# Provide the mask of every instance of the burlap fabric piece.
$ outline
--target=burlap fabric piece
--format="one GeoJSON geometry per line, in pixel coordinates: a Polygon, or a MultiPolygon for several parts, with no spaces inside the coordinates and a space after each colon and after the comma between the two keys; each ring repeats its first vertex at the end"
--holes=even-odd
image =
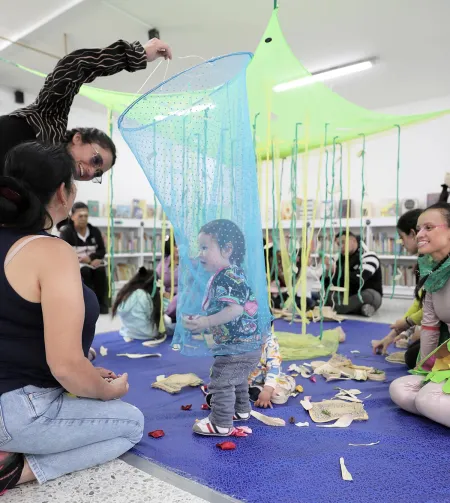
{"type": "Polygon", "coordinates": [[[321,402],[311,402],[312,407],[309,411],[310,416],[313,421],[317,423],[325,423],[339,418],[347,414],[352,416],[354,420],[368,420],[368,415],[364,408],[364,404],[362,403],[348,402],[336,399],[337,400],[325,400],[321,402]]]}
{"type": "Polygon", "coordinates": [[[180,392],[182,388],[188,386],[195,387],[203,384],[203,381],[196,375],[192,373],[186,374],[174,374],[158,382],[154,382],[152,385],[153,388],[157,388],[172,394],[180,392]]]}

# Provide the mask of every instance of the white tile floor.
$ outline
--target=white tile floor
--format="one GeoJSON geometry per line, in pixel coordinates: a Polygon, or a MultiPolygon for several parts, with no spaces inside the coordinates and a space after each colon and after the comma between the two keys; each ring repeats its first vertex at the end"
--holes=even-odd
{"type": "MultiPolygon", "coordinates": [[[[231,498],[217,493],[208,488],[131,454],[126,454],[121,462],[117,460],[106,465],[70,475],[40,487],[35,484],[31,484],[9,492],[4,497],[1,503],[25,503],[31,501],[35,503],[45,503],[49,501],[56,503],[103,503],[107,501],[113,503],[154,503],[160,502],[169,503],[201,503],[207,501],[216,503],[237,501],[231,498]]],[[[367,321],[382,323],[390,323],[401,317],[411,304],[411,300],[401,299],[384,299],[382,307],[371,319],[361,318],[367,321]]],[[[120,329],[120,322],[117,318],[113,320],[107,315],[102,315],[98,321],[96,333],[103,333],[120,329]]]]}

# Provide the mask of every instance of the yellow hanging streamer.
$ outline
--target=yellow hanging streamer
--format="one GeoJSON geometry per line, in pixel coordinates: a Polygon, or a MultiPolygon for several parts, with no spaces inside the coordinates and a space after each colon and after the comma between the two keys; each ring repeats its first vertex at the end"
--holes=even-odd
{"type": "MultiPolygon", "coordinates": [[[[293,301],[295,306],[295,299],[292,299],[291,293],[292,291],[292,269],[286,244],[286,240],[284,232],[283,225],[281,218],[281,196],[278,165],[276,163],[275,189],[277,208],[277,218],[279,233],[279,239],[281,260],[284,279],[286,284],[288,297],[285,303],[285,308],[291,308],[293,301]]],[[[275,256],[274,260],[276,260],[275,256]]]]}
{"type": "Polygon", "coordinates": [[[164,254],[165,248],[165,243],[166,221],[166,216],[164,212],[163,213],[162,219],[161,240],[162,259],[161,276],[160,280],[161,282],[160,292],[161,306],[161,311],[159,328],[159,332],[162,333],[165,331],[164,316],[164,287],[165,265],[165,258],[164,254]]]}
{"type": "Polygon", "coordinates": [[[272,145],[271,143],[272,139],[271,130],[271,99],[272,93],[270,92],[267,97],[267,136],[265,172],[265,190],[266,194],[265,201],[266,205],[265,218],[266,225],[265,226],[266,254],[266,272],[268,280],[268,290],[267,288],[269,306],[271,303],[271,292],[270,287],[271,283],[268,244],[269,246],[269,190],[270,186],[269,181],[269,170],[268,159],[270,159],[270,153],[272,145]]]}
{"type": "Polygon", "coordinates": [[[348,306],[349,300],[349,284],[350,280],[349,263],[349,240],[350,224],[349,220],[350,216],[350,201],[351,171],[351,142],[348,142],[346,146],[347,146],[347,197],[346,220],[345,250],[345,263],[344,282],[344,286],[345,290],[343,298],[343,304],[348,306]]]}
{"type": "MultiPolygon", "coordinates": [[[[111,189],[113,182],[113,169],[111,168],[109,172],[108,180],[107,199],[107,266],[108,288],[108,298],[111,299],[113,294],[114,271],[112,270],[113,258],[112,254],[114,253],[114,250],[111,250],[111,206],[113,203],[110,196],[111,194],[111,189]]],[[[113,120],[112,109],[107,109],[107,120],[108,130],[111,137],[112,137],[113,124],[113,120]]]]}
{"type": "MultiPolygon", "coordinates": [[[[320,150],[318,167],[317,182],[315,198],[313,208],[312,218],[310,232],[310,236],[308,239],[306,257],[308,261],[311,254],[312,243],[314,238],[315,224],[316,216],[320,200],[319,196],[320,192],[321,184],[321,179],[322,167],[324,151],[324,145],[322,145],[320,150]]],[[[298,281],[296,287],[296,291],[300,286],[301,276],[298,281]]],[[[303,256],[302,258],[302,265],[303,263],[303,256]]]]}
{"type": "Polygon", "coordinates": [[[271,282],[270,272],[269,251],[269,217],[270,219],[269,210],[269,197],[270,193],[269,191],[270,185],[269,174],[268,161],[266,161],[265,180],[265,189],[266,194],[265,201],[266,206],[265,217],[265,232],[266,248],[265,252],[266,260],[266,271],[268,283],[268,301],[270,306],[271,300],[271,292],[270,288],[271,282]]]}

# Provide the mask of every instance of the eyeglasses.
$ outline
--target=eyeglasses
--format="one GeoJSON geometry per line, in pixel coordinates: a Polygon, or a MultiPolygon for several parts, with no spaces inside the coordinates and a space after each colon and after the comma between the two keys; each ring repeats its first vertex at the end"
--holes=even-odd
{"type": "Polygon", "coordinates": [[[103,159],[101,155],[93,145],[91,145],[92,149],[93,149],[94,153],[90,161],[90,164],[95,168],[97,168],[95,172],[94,171],[94,176],[92,180],[94,184],[95,183],[101,184],[102,182],[103,170],[100,168],[102,168],[104,163],[103,159]]]}
{"type": "Polygon", "coordinates": [[[442,228],[447,228],[449,227],[445,224],[434,225],[430,224],[425,224],[422,226],[417,226],[416,230],[417,234],[421,232],[422,231],[426,231],[424,232],[428,233],[432,231],[437,228],[444,227],[442,228]]]}

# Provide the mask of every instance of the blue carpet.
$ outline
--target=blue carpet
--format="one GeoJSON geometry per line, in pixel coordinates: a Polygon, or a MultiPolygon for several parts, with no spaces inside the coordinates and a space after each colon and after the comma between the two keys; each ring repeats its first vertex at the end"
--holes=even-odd
{"type": "MultiPolygon", "coordinates": [[[[145,435],[133,452],[139,455],[239,500],[258,503],[380,503],[450,503],[449,471],[445,459],[450,451],[450,437],[447,429],[428,420],[401,411],[391,401],[388,394],[388,383],[405,372],[405,367],[386,363],[383,357],[371,355],[370,340],[387,334],[387,325],[347,320],[343,325],[348,341],[340,346],[340,353],[349,356],[357,364],[375,366],[387,372],[387,383],[346,381],[327,383],[319,375],[315,384],[298,376],[297,381],[304,386],[305,393],[317,401],[335,396],[334,386],[362,389],[363,397],[372,394],[364,403],[370,419],[365,422],[354,422],[347,430],[317,428],[299,403],[301,396],[291,398],[286,406],[277,406],[267,414],[288,419],[294,415],[296,422],[309,420],[310,428],[301,428],[288,424],[283,428],[269,427],[253,419],[249,423],[253,430],[251,437],[232,439],[237,445],[236,451],[221,451],[214,445],[223,439],[194,436],[191,431],[194,420],[208,415],[200,409],[204,397],[198,388],[186,389],[174,396],[150,387],[157,375],[194,372],[207,382],[211,360],[207,358],[197,359],[185,357],[174,351],[166,344],[154,351],[149,351],[137,342],[126,344],[117,333],[102,334],[95,338],[95,348],[105,345],[109,351],[106,357],[98,356],[98,364],[119,373],[129,372],[130,390],[126,400],[140,408],[146,417],[146,432],[162,428],[167,436],[156,440],[145,435]],[[114,356],[123,352],[162,352],[162,358],[134,360],[114,356]],[[354,482],[344,482],[341,477],[339,461],[342,455],[354,482]],[[368,443],[377,441],[381,444],[370,447],[350,447],[348,443],[368,443]],[[180,406],[193,403],[192,411],[181,411],[180,406]],[[360,355],[351,355],[350,350],[361,350],[360,355]]],[[[300,326],[278,321],[276,327],[279,331],[300,331],[300,326]]],[[[308,332],[317,334],[319,326],[311,324],[308,332]]]]}

